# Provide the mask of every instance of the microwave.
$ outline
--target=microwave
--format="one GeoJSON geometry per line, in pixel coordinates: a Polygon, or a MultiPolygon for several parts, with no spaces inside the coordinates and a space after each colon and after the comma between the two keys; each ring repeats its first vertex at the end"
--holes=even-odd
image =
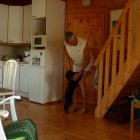
{"type": "Polygon", "coordinates": [[[32,44],[33,49],[34,48],[39,47],[46,47],[46,43],[47,39],[46,41],[46,35],[33,35],[32,44]]]}

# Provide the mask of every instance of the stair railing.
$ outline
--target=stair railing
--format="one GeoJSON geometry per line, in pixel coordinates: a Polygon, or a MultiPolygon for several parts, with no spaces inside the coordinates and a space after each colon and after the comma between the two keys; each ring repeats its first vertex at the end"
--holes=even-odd
{"type": "Polygon", "coordinates": [[[123,83],[124,78],[123,73],[124,69],[124,65],[126,65],[126,71],[129,72],[131,71],[132,61],[132,56],[140,57],[139,53],[140,53],[140,42],[140,37],[137,36],[139,35],[140,36],[140,25],[139,27],[140,21],[140,0],[129,0],[126,5],[118,21],[112,31],[110,35],[95,61],[94,65],[99,68],[98,69],[98,87],[97,106],[95,112],[95,116],[98,118],[102,118],[112,103],[115,98],[116,94],[116,87],[115,89],[116,83],[121,86],[120,87],[119,89],[119,85],[117,91],[121,90],[123,83]]]}

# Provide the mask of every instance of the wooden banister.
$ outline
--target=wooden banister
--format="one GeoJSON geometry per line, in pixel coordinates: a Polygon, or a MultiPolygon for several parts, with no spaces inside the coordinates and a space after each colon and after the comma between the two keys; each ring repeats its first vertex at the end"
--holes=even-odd
{"type": "Polygon", "coordinates": [[[140,44],[140,37],[139,38],[137,37],[140,32],[140,25],[139,27],[140,22],[140,2],[139,0],[129,0],[124,9],[118,21],[112,31],[109,37],[105,43],[97,58],[94,63],[94,65],[99,67],[98,87],[97,106],[95,113],[95,117],[102,118],[110,106],[118,95],[121,90],[121,89],[125,84],[124,67],[126,67],[126,72],[131,72],[132,66],[132,55],[135,50],[135,54],[138,56],[137,51],[139,51],[140,53],[140,46],[137,45],[140,44]],[[136,25],[137,30],[135,35],[134,28],[134,22],[136,22],[134,19],[134,2],[135,2],[137,1],[137,12],[137,21],[139,21],[136,25]],[[134,45],[134,36],[136,36],[136,40],[139,39],[136,43],[135,48],[134,45]],[[119,89],[118,90],[116,85],[118,85],[119,89]]]}
{"type": "Polygon", "coordinates": [[[136,20],[136,23],[134,27],[135,27],[136,35],[134,39],[136,39],[136,41],[134,45],[134,51],[133,56],[138,59],[140,59],[140,54],[139,56],[140,48],[140,0],[137,0],[136,2],[136,6],[138,10],[136,12],[136,18],[135,16],[136,20]]]}
{"type": "Polygon", "coordinates": [[[132,45],[133,31],[133,16],[134,18],[133,11],[134,9],[132,5],[132,7],[129,11],[129,17],[128,21],[129,19],[128,24],[129,22],[128,27],[128,39],[129,37],[127,44],[128,44],[127,47],[127,71],[130,72],[131,70],[132,65],[132,61],[131,57],[128,57],[132,55],[132,45]]]}
{"type": "Polygon", "coordinates": [[[106,49],[108,46],[107,47],[108,42],[110,42],[116,33],[117,32],[119,31],[119,28],[122,22],[126,16],[127,12],[133,7],[131,7],[133,4],[133,0],[129,0],[127,4],[120,17],[118,21],[112,31],[109,37],[105,43],[105,44],[99,54],[97,58],[94,63],[94,66],[97,66],[99,62],[106,50],[106,49]]]}
{"type": "Polygon", "coordinates": [[[116,77],[116,75],[117,71],[116,73],[117,69],[116,71],[117,66],[116,68],[117,64],[117,52],[118,40],[117,42],[118,38],[118,34],[116,33],[113,38],[113,49],[112,60],[113,58],[112,63],[112,77],[111,81],[112,79],[112,84],[115,85],[116,77]]]}

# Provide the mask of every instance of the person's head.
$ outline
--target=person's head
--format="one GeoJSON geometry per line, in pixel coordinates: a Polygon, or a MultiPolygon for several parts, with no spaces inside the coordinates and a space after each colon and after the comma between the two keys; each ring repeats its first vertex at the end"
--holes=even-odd
{"type": "Polygon", "coordinates": [[[73,32],[68,31],[66,32],[65,33],[65,40],[69,45],[76,46],[78,44],[78,40],[76,36],[75,36],[73,32]]]}

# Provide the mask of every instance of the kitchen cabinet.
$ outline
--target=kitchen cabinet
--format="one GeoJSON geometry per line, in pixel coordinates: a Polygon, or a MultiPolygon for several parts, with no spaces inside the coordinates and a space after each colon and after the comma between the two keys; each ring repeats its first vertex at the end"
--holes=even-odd
{"type": "MultiPolygon", "coordinates": [[[[16,76],[15,83],[15,94],[26,97],[28,97],[29,89],[29,64],[24,64],[18,63],[16,76]]],[[[2,82],[3,82],[2,78],[4,73],[3,74],[3,70],[5,67],[5,61],[4,64],[1,60],[0,63],[0,87],[2,87],[2,82]]]]}
{"type": "Polygon", "coordinates": [[[2,87],[3,73],[2,75],[3,69],[3,63],[4,62],[0,61],[0,87],[2,87]]]}
{"type": "Polygon", "coordinates": [[[19,83],[20,79],[20,70],[19,63],[17,67],[17,72],[15,82],[15,90],[18,91],[19,91],[20,87],[19,83]]]}
{"type": "Polygon", "coordinates": [[[9,6],[9,16],[8,31],[8,43],[22,43],[22,34],[23,18],[23,6],[9,6]]]}
{"type": "Polygon", "coordinates": [[[20,92],[30,93],[29,92],[29,64],[20,64],[20,82],[19,80],[20,86],[20,92]]]}
{"type": "Polygon", "coordinates": [[[52,97],[50,94],[51,98],[49,97],[48,97],[50,93],[48,95],[48,91],[46,88],[46,91],[45,89],[48,85],[48,83],[45,84],[45,72],[44,68],[38,67],[33,67],[35,68],[31,68],[30,71],[30,83],[29,81],[30,87],[29,85],[30,89],[29,100],[32,101],[40,103],[45,103],[46,99],[46,95],[47,97],[47,102],[49,99],[49,102],[52,97]],[[46,92],[44,92],[45,90],[46,92]]]}
{"type": "Polygon", "coordinates": [[[47,0],[32,0],[32,17],[35,18],[41,18],[46,17],[46,10],[47,0]]]}
{"type": "Polygon", "coordinates": [[[24,14],[23,15],[23,43],[30,43],[31,41],[30,36],[31,38],[30,32],[31,34],[31,5],[27,5],[23,7],[24,14]]]}
{"type": "Polygon", "coordinates": [[[28,96],[29,92],[29,72],[28,74],[29,68],[29,64],[23,64],[19,63],[18,66],[16,78],[15,85],[15,94],[25,97],[26,97],[28,98],[29,94],[28,96]]]}
{"type": "Polygon", "coordinates": [[[0,25],[0,42],[7,42],[7,35],[8,29],[7,25],[8,21],[8,5],[0,4],[0,20],[1,18],[0,25]]]}

